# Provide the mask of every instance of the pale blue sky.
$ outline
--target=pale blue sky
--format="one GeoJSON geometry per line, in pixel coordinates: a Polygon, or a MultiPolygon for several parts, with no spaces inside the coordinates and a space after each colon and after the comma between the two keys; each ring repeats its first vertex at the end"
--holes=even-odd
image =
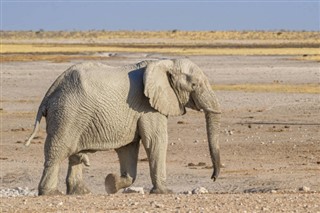
{"type": "Polygon", "coordinates": [[[305,30],[320,31],[320,5],[319,0],[300,1],[292,0],[287,1],[275,0],[245,1],[215,1],[211,0],[203,1],[166,1],[162,0],[140,1],[131,0],[123,1],[109,1],[105,0],[95,1],[74,1],[70,0],[58,1],[48,1],[42,0],[34,1],[22,0],[18,1],[12,0],[1,0],[1,30],[37,30],[41,29],[48,30],[171,30],[175,29],[182,30],[305,30]]]}

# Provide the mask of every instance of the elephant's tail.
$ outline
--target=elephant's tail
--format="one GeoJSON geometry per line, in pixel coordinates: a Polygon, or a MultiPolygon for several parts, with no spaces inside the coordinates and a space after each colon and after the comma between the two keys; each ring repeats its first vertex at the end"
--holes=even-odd
{"type": "Polygon", "coordinates": [[[26,140],[25,145],[25,146],[29,146],[32,140],[36,135],[38,133],[41,119],[45,114],[45,108],[42,103],[40,106],[37,114],[35,123],[33,131],[29,138],[26,140]]]}

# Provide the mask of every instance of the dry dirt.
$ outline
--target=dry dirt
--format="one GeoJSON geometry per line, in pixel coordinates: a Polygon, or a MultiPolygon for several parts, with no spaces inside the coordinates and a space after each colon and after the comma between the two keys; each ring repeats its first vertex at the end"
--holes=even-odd
{"type": "MultiPolygon", "coordinates": [[[[320,212],[320,137],[319,133],[320,119],[320,103],[319,94],[269,93],[230,91],[216,91],[223,110],[220,142],[222,162],[225,166],[216,182],[210,181],[211,165],[206,139],[204,114],[190,110],[185,116],[169,118],[169,144],[167,160],[167,184],[175,193],[170,195],[149,195],[151,184],[145,151],[141,148],[138,166],[138,175],[134,186],[144,188],[146,195],[119,193],[113,195],[107,195],[104,189],[104,179],[107,174],[119,171],[119,164],[116,154],[113,150],[89,154],[91,166],[84,170],[84,178],[92,194],[84,196],[57,196],[53,197],[41,196],[0,197],[0,212],[165,212],[282,212],[320,212]],[[201,186],[205,187],[210,193],[196,195],[183,193],[201,186]]],[[[27,149],[22,143],[31,133],[38,105],[45,93],[57,76],[77,61],[58,63],[39,61],[37,62],[10,62],[1,64],[1,85],[2,91],[1,100],[0,189],[23,187],[36,190],[41,174],[44,159],[43,153],[45,135],[45,122],[43,121],[39,135],[27,149]]],[[[222,84],[269,83],[277,82],[291,84],[319,83],[320,71],[318,62],[297,61],[284,56],[191,56],[190,58],[206,72],[212,83],[222,84]]],[[[152,54],[123,54],[111,57],[103,62],[113,65],[131,64],[147,58],[159,58],[171,56],[152,54]]],[[[59,189],[65,191],[64,181],[66,176],[67,162],[61,167],[59,189]]]]}

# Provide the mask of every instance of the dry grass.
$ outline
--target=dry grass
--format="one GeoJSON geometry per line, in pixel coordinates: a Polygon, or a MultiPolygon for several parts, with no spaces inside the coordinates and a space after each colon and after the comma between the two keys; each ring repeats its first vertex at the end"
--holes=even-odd
{"type": "MultiPolygon", "coordinates": [[[[1,53],[10,54],[22,54],[20,53],[29,54],[72,54],[97,53],[102,52],[135,52],[158,53],[162,53],[182,55],[320,55],[320,50],[317,48],[210,48],[202,47],[200,48],[196,46],[194,47],[190,46],[186,47],[178,47],[172,46],[167,48],[163,48],[158,46],[154,46],[146,45],[147,46],[140,45],[139,47],[131,46],[99,45],[77,44],[16,44],[2,44],[1,53]]],[[[21,57],[15,56],[10,59],[12,61],[14,57],[17,57],[17,60],[21,60],[21,57]]],[[[6,59],[4,56],[4,62],[6,59]]]]}
{"type": "Polygon", "coordinates": [[[299,93],[316,94],[320,94],[320,84],[302,84],[298,85],[280,84],[237,84],[235,85],[214,85],[213,88],[215,90],[237,91],[252,92],[267,92],[286,93],[299,93]]]}
{"type": "Polygon", "coordinates": [[[218,31],[174,31],[160,31],[146,32],[124,31],[74,31],[70,32],[58,31],[39,31],[35,32],[31,31],[1,31],[1,38],[2,40],[0,53],[2,53],[1,62],[12,61],[31,61],[35,60],[66,61],[75,59],[84,60],[88,59],[92,60],[106,58],[97,55],[96,53],[107,52],[130,52],[161,53],[177,55],[296,55],[298,60],[312,60],[319,61],[320,53],[320,32],[290,32],[284,31],[272,32],[254,31],[242,32],[234,31],[230,32],[218,31]]]}
{"type": "Polygon", "coordinates": [[[0,62],[9,62],[20,61],[24,62],[41,61],[50,61],[56,63],[69,62],[73,60],[105,60],[106,58],[113,59],[109,57],[98,56],[92,55],[74,55],[54,54],[7,54],[9,55],[4,55],[0,58],[0,62]]]}
{"type": "Polygon", "coordinates": [[[94,40],[117,39],[162,39],[169,40],[167,39],[184,40],[289,40],[312,41],[319,42],[319,32],[279,31],[203,31],[181,31],[177,30],[165,31],[44,31],[40,30],[38,31],[2,31],[1,37],[6,40],[26,40],[24,39],[33,40],[41,39],[68,40],[75,40],[79,39],[84,40],[92,39],[94,40]]]}
{"type": "Polygon", "coordinates": [[[303,55],[303,56],[295,58],[295,59],[300,60],[311,61],[315,61],[320,62],[320,55],[303,55]]]}

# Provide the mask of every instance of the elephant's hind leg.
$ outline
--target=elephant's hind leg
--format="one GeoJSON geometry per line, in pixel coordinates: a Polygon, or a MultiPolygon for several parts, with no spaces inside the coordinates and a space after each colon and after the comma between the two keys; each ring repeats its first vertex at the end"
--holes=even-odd
{"type": "Polygon", "coordinates": [[[57,138],[47,136],[45,144],[45,160],[43,173],[38,187],[38,191],[39,195],[58,195],[62,194],[57,188],[58,182],[58,178],[60,165],[62,161],[66,158],[67,158],[67,153],[66,153],[62,151],[61,152],[57,152],[58,149],[56,145],[57,138]]]}
{"type": "Polygon", "coordinates": [[[50,163],[46,162],[44,168],[40,183],[39,182],[38,190],[38,194],[41,195],[59,195],[63,194],[57,189],[58,180],[59,166],[60,163],[54,162],[55,163],[50,163]]]}
{"type": "Polygon", "coordinates": [[[120,172],[121,176],[120,176],[116,174],[108,174],[105,180],[105,188],[108,194],[113,194],[120,190],[120,189],[128,187],[132,185],[136,178],[137,170],[138,155],[139,151],[140,140],[137,141],[129,144],[116,150],[117,153],[120,161],[120,172]]]}
{"type": "Polygon", "coordinates": [[[66,181],[67,187],[67,194],[86,194],[90,193],[90,192],[85,185],[83,181],[82,164],[83,163],[88,166],[89,165],[89,160],[88,156],[84,153],[79,153],[72,155],[69,157],[69,161],[68,172],[66,181]]]}

